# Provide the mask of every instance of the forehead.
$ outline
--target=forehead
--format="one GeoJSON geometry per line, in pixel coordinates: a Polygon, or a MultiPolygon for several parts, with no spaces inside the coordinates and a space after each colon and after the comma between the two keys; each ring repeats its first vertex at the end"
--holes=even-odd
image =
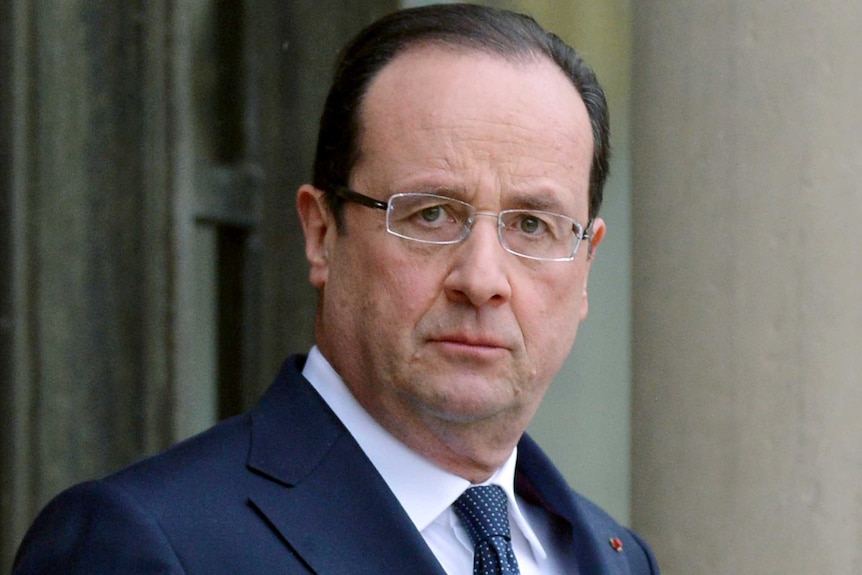
{"type": "Polygon", "coordinates": [[[353,175],[357,185],[366,184],[365,189],[383,188],[390,193],[421,188],[451,188],[469,195],[482,190],[523,196],[527,192],[561,196],[557,199],[574,208],[586,200],[593,147],[591,126],[585,105],[572,83],[553,62],[544,57],[516,62],[474,50],[424,45],[402,53],[380,71],[370,85],[362,106],[358,162],[353,175]]]}

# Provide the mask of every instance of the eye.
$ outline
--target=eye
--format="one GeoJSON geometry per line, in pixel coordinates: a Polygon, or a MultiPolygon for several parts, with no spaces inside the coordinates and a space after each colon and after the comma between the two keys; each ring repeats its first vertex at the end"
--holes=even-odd
{"type": "Polygon", "coordinates": [[[424,223],[438,223],[447,215],[442,205],[436,205],[424,208],[417,213],[424,223]]]}
{"type": "Polygon", "coordinates": [[[516,220],[512,222],[515,231],[532,236],[544,234],[548,232],[548,224],[540,217],[535,214],[525,213],[520,215],[516,220]]]}
{"type": "Polygon", "coordinates": [[[412,222],[413,225],[430,226],[437,227],[457,224],[462,221],[462,214],[459,213],[459,205],[452,203],[448,203],[439,199],[434,199],[429,201],[427,200],[423,203],[419,203],[409,208],[409,213],[404,216],[405,220],[412,222]]]}

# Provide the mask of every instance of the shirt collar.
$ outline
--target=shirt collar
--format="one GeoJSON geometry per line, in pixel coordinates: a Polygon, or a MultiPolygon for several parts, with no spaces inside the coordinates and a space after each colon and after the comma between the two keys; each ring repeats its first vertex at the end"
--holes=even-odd
{"type": "MultiPolygon", "coordinates": [[[[346,427],[387,484],[418,530],[422,531],[449,508],[460,495],[471,485],[469,481],[445,470],[410,449],[385,430],[358,402],[318,348],[314,346],[310,351],[302,373],[346,427]]],[[[514,478],[517,454],[516,448],[504,464],[485,484],[499,485],[506,492],[514,523],[528,541],[535,555],[540,558],[546,557],[545,551],[520,509],[514,490],[514,478]]]]}

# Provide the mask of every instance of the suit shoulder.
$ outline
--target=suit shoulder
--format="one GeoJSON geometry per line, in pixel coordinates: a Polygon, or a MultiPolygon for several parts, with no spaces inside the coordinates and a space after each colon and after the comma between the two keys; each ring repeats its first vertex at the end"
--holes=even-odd
{"type": "Polygon", "coordinates": [[[128,489],[134,489],[138,482],[155,483],[162,487],[168,487],[173,483],[198,480],[237,466],[242,467],[249,451],[251,433],[248,414],[244,414],[224,421],[205,431],[182,441],[156,454],[145,457],[105,477],[104,481],[123,485],[128,489]]]}
{"type": "Polygon", "coordinates": [[[120,487],[103,481],[96,481],[79,484],[68,489],[56,497],[44,508],[28,531],[17,553],[12,575],[51,573],[123,573],[134,567],[136,573],[183,573],[183,569],[156,517],[120,487]]]}

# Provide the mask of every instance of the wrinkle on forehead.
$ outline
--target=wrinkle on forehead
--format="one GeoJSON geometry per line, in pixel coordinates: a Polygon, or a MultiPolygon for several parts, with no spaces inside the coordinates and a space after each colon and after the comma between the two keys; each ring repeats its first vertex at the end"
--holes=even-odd
{"type": "Polygon", "coordinates": [[[387,183],[403,181],[405,186],[416,180],[430,180],[429,185],[449,185],[467,188],[482,185],[526,193],[538,187],[556,190],[556,194],[587,195],[593,147],[592,132],[585,105],[574,86],[558,67],[548,59],[514,63],[501,57],[475,52],[453,52],[427,47],[400,55],[383,69],[372,83],[363,102],[361,147],[360,172],[387,175],[387,183]]]}

